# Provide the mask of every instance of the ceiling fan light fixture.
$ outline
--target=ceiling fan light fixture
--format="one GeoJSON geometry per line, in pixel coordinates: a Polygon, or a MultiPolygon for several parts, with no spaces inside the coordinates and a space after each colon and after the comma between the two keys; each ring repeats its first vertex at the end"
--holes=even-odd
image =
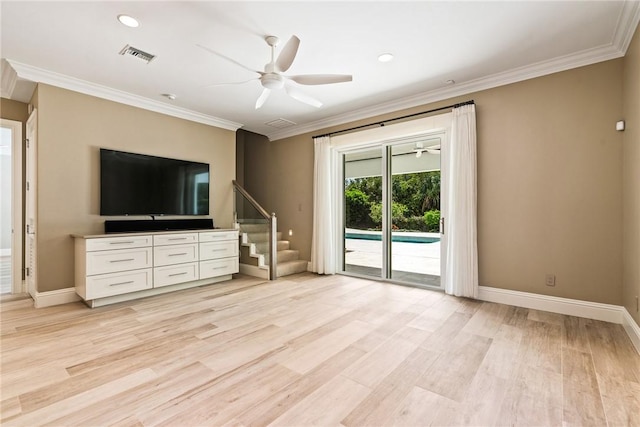
{"type": "Polygon", "coordinates": [[[136,28],[140,25],[138,20],[134,18],[131,16],[125,14],[121,14],[117,16],[118,21],[124,25],[132,28],[136,28]]]}
{"type": "Polygon", "coordinates": [[[263,75],[260,79],[262,86],[268,89],[281,89],[284,85],[284,79],[282,75],[274,73],[268,73],[263,75]]]}
{"type": "Polygon", "coordinates": [[[384,53],[378,56],[378,61],[384,63],[392,61],[394,57],[393,54],[389,53],[384,53]]]}

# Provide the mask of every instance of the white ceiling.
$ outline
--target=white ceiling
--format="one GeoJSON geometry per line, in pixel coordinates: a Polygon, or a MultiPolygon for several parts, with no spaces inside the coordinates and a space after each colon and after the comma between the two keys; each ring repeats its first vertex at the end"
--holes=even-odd
{"type": "MultiPolygon", "coordinates": [[[[583,65],[623,56],[640,18],[639,1],[566,1],[380,2],[271,2],[267,1],[129,2],[107,1],[79,2],[55,2],[1,1],[1,57],[7,59],[18,75],[10,96],[28,102],[29,90],[25,90],[25,81],[39,81],[178,116],[231,129],[241,126],[274,139],[396,110],[583,65]],[[253,108],[262,88],[257,81],[240,85],[205,87],[212,84],[245,80],[257,76],[197,47],[198,43],[260,71],[271,58],[264,36],[273,34],[281,38],[280,47],[295,33],[301,40],[298,55],[287,74],[328,73],[353,74],[353,82],[321,86],[298,86],[302,91],[324,102],[322,108],[314,108],[287,97],[283,90],[273,93],[261,110],[253,108]],[[150,63],[117,53],[127,44],[158,56],[150,63]],[[117,22],[116,15],[124,13],[136,17],[142,25],[130,29],[117,22]],[[264,123],[282,118],[297,124],[280,130],[264,123]],[[388,51],[396,56],[391,63],[378,63],[377,56],[388,51]],[[163,92],[177,94],[174,102],[162,97],[163,92]]],[[[3,90],[8,79],[3,68],[3,90]]]]}

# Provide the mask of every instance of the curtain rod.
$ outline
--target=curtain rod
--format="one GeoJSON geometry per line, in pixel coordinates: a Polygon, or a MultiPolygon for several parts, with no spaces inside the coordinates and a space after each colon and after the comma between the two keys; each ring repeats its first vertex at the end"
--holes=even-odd
{"type": "Polygon", "coordinates": [[[386,120],[368,124],[354,127],[320,135],[312,136],[312,138],[315,138],[331,136],[342,133],[344,133],[360,129],[373,126],[385,126],[386,123],[418,116],[426,114],[443,110],[457,108],[466,105],[475,105],[474,100],[468,101],[438,108],[412,114],[398,117],[386,120]]]}

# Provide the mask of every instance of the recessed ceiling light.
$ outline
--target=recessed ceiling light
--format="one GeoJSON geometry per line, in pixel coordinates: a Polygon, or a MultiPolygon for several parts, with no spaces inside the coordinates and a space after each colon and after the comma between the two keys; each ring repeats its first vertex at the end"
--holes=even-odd
{"type": "Polygon", "coordinates": [[[174,100],[178,97],[175,94],[167,93],[161,95],[169,99],[170,100],[174,100]]]}
{"type": "Polygon", "coordinates": [[[122,14],[121,14],[117,16],[117,19],[124,25],[130,27],[135,28],[139,26],[139,22],[134,18],[128,15],[122,14]]]}
{"type": "Polygon", "coordinates": [[[448,80],[447,81],[446,79],[445,84],[450,85],[451,85],[455,84],[455,80],[451,79],[448,80]]]}
{"type": "Polygon", "coordinates": [[[381,62],[390,62],[395,57],[390,53],[385,53],[378,56],[378,61],[381,62]]]}

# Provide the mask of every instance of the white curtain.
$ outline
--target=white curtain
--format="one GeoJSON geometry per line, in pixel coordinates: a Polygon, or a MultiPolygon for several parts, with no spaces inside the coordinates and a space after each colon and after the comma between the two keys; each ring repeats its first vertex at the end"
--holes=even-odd
{"type": "Polygon", "coordinates": [[[445,272],[445,292],[453,295],[474,298],[478,298],[478,263],[477,240],[477,162],[475,105],[466,105],[458,108],[454,108],[452,112],[452,129],[449,147],[447,200],[448,204],[448,218],[445,218],[445,233],[447,233],[447,242],[445,272]]]}
{"type": "Polygon", "coordinates": [[[314,139],[314,178],[313,211],[313,223],[311,257],[311,271],[323,274],[334,274],[336,270],[336,259],[335,222],[334,201],[332,197],[332,176],[331,153],[331,142],[330,137],[319,137],[314,139]]]}

